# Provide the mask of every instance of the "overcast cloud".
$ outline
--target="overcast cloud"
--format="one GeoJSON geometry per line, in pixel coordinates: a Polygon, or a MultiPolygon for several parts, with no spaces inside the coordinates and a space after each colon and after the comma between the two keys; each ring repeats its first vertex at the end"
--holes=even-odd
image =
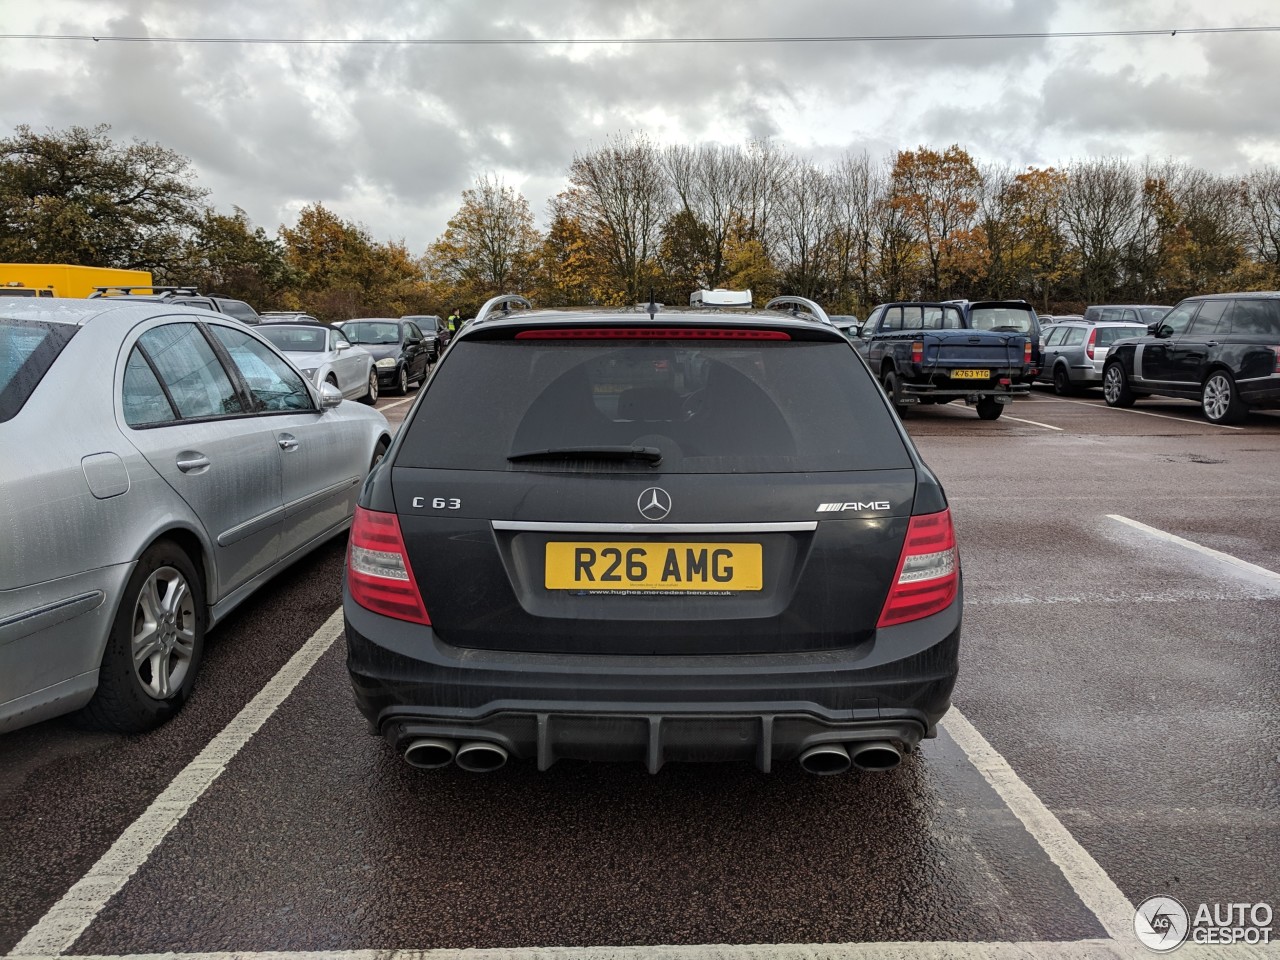
{"type": "MultiPolygon", "coordinates": [[[[157,141],[190,157],[220,210],[239,205],[270,232],[315,200],[365,224],[377,239],[402,238],[418,253],[439,234],[475,176],[494,171],[525,193],[540,221],[575,152],[590,149],[612,134],[642,131],[659,143],[775,138],[788,149],[827,161],[850,149],[884,156],[895,149],[960,142],[982,161],[1049,165],[1088,155],[1176,157],[1220,173],[1280,162],[1280,119],[1274,104],[1280,73],[1280,33],[1092,40],[638,46],[318,46],[0,41],[0,136],[22,122],[38,129],[110,123],[114,137],[157,141]]],[[[7,33],[344,38],[583,38],[661,36],[795,36],[1130,29],[1280,24],[1274,0],[900,0],[736,0],[732,3],[703,0],[419,0],[275,0],[0,0],[0,31],[7,33]]]]}

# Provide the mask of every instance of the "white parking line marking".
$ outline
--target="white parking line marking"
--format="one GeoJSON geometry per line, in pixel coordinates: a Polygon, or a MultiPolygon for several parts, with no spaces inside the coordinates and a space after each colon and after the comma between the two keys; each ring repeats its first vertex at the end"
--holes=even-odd
{"type": "Polygon", "coordinates": [[[408,397],[383,406],[375,408],[381,411],[387,410],[410,402],[417,398],[413,397],[408,397]]]}
{"type": "Polygon", "coordinates": [[[178,775],[86,874],[39,921],[12,950],[10,956],[39,955],[59,955],[69,949],[110,900],[120,890],[225,769],[230,762],[302,680],[343,631],[343,619],[340,607],[239,713],[178,775]]]}
{"type": "Polygon", "coordinates": [[[1062,428],[1046,424],[1036,421],[1014,417],[1010,415],[1005,415],[1003,419],[1033,425],[1047,429],[1060,432],[1064,432],[1062,428]]]}
{"type": "Polygon", "coordinates": [[[1186,424],[1205,425],[1225,429],[1244,430],[1244,427],[1213,423],[1205,419],[1194,420],[1130,408],[1117,408],[1085,401],[1060,398],[1045,398],[1039,402],[1068,403],[1087,406],[1094,409],[1098,409],[1121,413],[1128,413],[1171,420],[1186,424]]]}
{"type": "Polygon", "coordinates": [[[954,705],[940,723],[1058,868],[1081,900],[1094,914],[1110,938],[1122,944],[1133,944],[1136,940],[1133,931],[1135,908],[1109,876],[962,713],[954,705]]]}
{"type": "Polygon", "coordinates": [[[1119,522],[1154,537],[1186,548],[1221,561],[1257,577],[1280,585],[1280,574],[1223,552],[1202,545],[1121,515],[1107,514],[1108,518],[1119,522]]]}

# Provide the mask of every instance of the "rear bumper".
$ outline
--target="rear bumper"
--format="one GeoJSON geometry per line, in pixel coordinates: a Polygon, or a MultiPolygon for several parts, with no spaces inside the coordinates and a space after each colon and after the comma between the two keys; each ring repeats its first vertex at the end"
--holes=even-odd
{"type": "Polygon", "coordinates": [[[988,386],[989,381],[978,381],[969,386],[955,386],[956,380],[944,387],[936,386],[932,384],[924,384],[902,383],[901,388],[902,393],[908,396],[982,397],[989,396],[1014,398],[1029,395],[1031,383],[1015,383],[1008,386],[988,386]]]}
{"type": "Polygon", "coordinates": [[[480,740],[499,744],[516,758],[536,761],[543,770],[560,758],[643,761],[654,772],[666,761],[745,760],[767,771],[819,743],[888,740],[907,750],[932,733],[948,707],[956,677],[962,603],[960,597],[947,611],[917,622],[878,631],[874,640],[849,651],[728,657],[581,656],[519,653],[456,648],[441,641],[430,628],[382,617],[356,605],[344,595],[349,668],[358,705],[373,729],[400,752],[414,739],[480,740]]]}

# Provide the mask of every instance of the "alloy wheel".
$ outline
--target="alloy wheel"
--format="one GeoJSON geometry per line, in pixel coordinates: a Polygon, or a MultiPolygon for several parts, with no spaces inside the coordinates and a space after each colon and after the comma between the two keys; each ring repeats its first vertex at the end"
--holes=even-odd
{"type": "Polygon", "coordinates": [[[1219,373],[1211,376],[1205,384],[1202,403],[1205,414],[1212,421],[1216,422],[1225,418],[1231,404],[1232,396],[1232,387],[1224,375],[1219,373]]]}
{"type": "Polygon", "coordinates": [[[195,605],[189,585],[181,572],[170,566],[163,566],[154,571],[143,585],[135,605],[131,648],[134,671],[144,691],[153,699],[166,700],[182,687],[195,652],[196,632],[195,605]]]}
{"type": "Polygon", "coordinates": [[[1104,394],[1105,398],[1109,403],[1114,404],[1119,400],[1122,386],[1121,379],[1121,374],[1118,368],[1114,366],[1107,369],[1104,378],[1104,394]]]}

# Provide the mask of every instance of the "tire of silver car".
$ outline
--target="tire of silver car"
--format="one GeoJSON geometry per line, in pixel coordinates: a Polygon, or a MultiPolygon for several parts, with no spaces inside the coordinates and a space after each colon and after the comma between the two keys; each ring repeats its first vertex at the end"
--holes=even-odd
{"type": "Polygon", "coordinates": [[[409,380],[407,366],[401,365],[398,373],[396,387],[397,393],[402,396],[408,393],[409,386],[409,380]]]}
{"type": "Polygon", "coordinates": [[[1111,407],[1126,408],[1133,406],[1135,399],[1129,385],[1127,376],[1118,361],[1107,365],[1104,371],[1103,380],[1103,392],[1106,403],[1111,407]]]}
{"type": "Polygon", "coordinates": [[[86,726],[128,733],[144,732],[161,724],[178,712],[191,692],[202,656],[207,619],[203,584],[192,561],[180,547],[170,541],[159,541],[142,554],[126,585],[105,648],[95,695],[79,716],[86,726]]]}
{"type": "Polygon", "coordinates": [[[369,377],[367,387],[367,392],[360,400],[369,405],[374,405],[377,401],[379,396],[377,375],[376,370],[370,368],[369,377]]]}
{"type": "Polygon", "coordinates": [[[1068,370],[1064,364],[1059,364],[1054,368],[1053,375],[1053,383],[1055,395],[1064,396],[1069,396],[1075,394],[1075,389],[1071,382],[1068,370]]]}
{"type": "Polygon", "coordinates": [[[1211,373],[1204,383],[1202,390],[1202,408],[1206,419],[1215,424],[1232,424],[1244,419],[1248,407],[1242,402],[1231,374],[1224,370],[1218,370],[1211,373]]]}
{"type": "Polygon", "coordinates": [[[376,445],[373,454],[370,465],[370,473],[384,458],[389,446],[388,442],[384,439],[380,439],[376,445]]]}

